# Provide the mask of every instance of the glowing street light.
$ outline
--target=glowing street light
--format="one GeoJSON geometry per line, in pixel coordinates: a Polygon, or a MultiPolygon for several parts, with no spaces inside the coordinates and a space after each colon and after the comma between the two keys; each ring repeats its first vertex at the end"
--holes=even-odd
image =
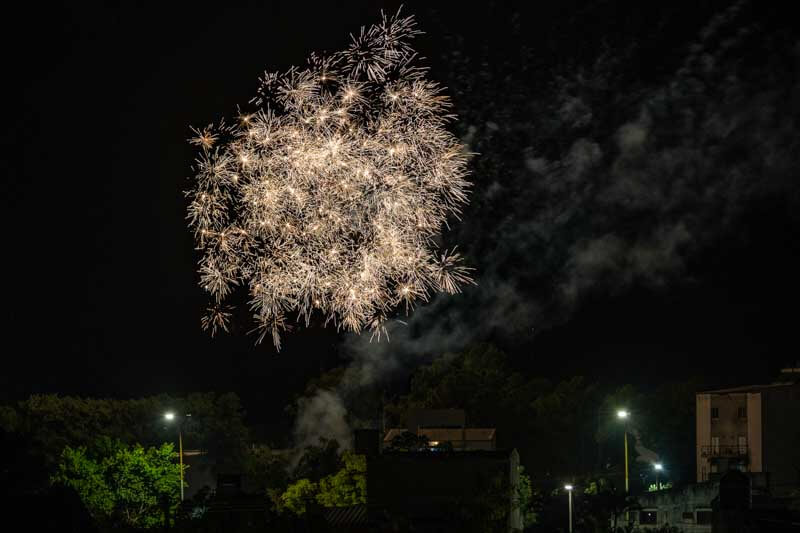
{"type": "Polygon", "coordinates": [[[656,485],[657,489],[655,490],[660,490],[660,484],[659,475],[662,470],[663,472],[663,464],[659,462],[653,464],[653,467],[656,473],[656,485]]]}
{"type": "MultiPolygon", "coordinates": [[[[629,477],[628,454],[627,427],[625,425],[624,434],[624,444],[625,466],[625,490],[627,494],[629,491],[629,477]]],[[[617,411],[617,418],[623,421],[623,422],[627,422],[629,417],[629,413],[626,409],[621,409],[617,411]]]]}
{"type": "Polygon", "coordinates": [[[570,484],[566,484],[564,487],[565,490],[567,490],[569,498],[568,497],[569,513],[569,533],[572,533],[573,529],[572,506],[572,492],[574,487],[570,484]]]}
{"type": "MultiPolygon", "coordinates": [[[[180,476],[180,485],[181,501],[185,500],[184,499],[184,484],[183,461],[182,438],[182,425],[179,421],[178,425],[179,447],[180,476]]],[[[171,422],[175,420],[175,414],[172,412],[167,412],[163,415],[166,421],[171,422]]],[[[186,414],[185,417],[190,417],[190,414],[186,414]]]]}

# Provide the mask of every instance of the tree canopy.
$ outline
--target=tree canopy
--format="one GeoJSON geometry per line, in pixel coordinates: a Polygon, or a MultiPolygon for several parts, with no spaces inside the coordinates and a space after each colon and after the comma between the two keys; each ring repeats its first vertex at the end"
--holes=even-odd
{"type": "Polygon", "coordinates": [[[91,448],[66,446],[62,453],[56,473],[51,479],[52,483],[64,485],[75,489],[86,507],[97,522],[110,527],[123,526],[141,528],[151,528],[163,524],[165,510],[173,517],[179,503],[180,487],[180,467],[177,461],[177,455],[171,444],[145,448],[139,444],[131,446],[109,439],[101,439],[91,448]]]}

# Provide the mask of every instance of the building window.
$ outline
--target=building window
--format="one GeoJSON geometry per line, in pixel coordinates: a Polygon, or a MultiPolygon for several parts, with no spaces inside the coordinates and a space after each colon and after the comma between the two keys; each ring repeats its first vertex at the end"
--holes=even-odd
{"type": "Polygon", "coordinates": [[[714,419],[718,419],[719,417],[719,408],[717,407],[712,407],[711,410],[711,418],[714,419]]]}
{"type": "Polygon", "coordinates": [[[695,521],[697,525],[710,525],[712,522],[712,511],[707,509],[697,510],[696,513],[696,521],[695,521]]]}
{"type": "Polygon", "coordinates": [[[742,435],[741,434],[738,438],[737,442],[738,446],[738,452],[741,456],[747,453],[747,437],[742,435]]]}
{"type": "Polygon", "coordinates": [[[682,519],[684,523],[693,523],[694,521],[694,513],[692,512],[683,512],[682,515],[682,519]]]}
{"type": "Polygon", "coordinates": [[[657,510],[642,510],[639,514],[639,523],[646,525],[657,525],[657,510]]]}
{"type": "Polygon", "coordinates": [[[720,440],[719,436],[712,436],[711,439],[711,445],[712,451],[714,454],[718,454],[720,450],[720,440]]]}
{"type": "Polygon", "coordinates": [[[741,418],[747,418],[747,410],[746,406],[742,406],[738,408],[738,417],[741,418]]]}

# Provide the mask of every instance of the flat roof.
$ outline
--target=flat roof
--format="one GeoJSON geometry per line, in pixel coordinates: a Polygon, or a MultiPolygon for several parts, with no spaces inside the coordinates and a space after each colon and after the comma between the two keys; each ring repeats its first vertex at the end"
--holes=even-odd
{"type": "Polygon", "coordinates": [[[750,385],[734,387],[722,389],[708,390],[700,391],[696,394],[720,394],[741,393],[758,391],[766,389],[783,387],[799,385],[794,382],[781,382],[779,383],[757,385],[750,385]]]}

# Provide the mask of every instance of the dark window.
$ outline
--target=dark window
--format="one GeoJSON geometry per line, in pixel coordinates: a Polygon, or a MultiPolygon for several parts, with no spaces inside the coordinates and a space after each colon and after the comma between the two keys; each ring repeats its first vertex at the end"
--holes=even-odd
{"type": "Polygon", "coordinates": [[[657,511],[653,510],[644,510],[640,511],[639,522],[640,524],[644,524],[653,525],[657,524],[657,511]]]}
{"type": "Polygon", "coordinates": [[[712,514],[711,510],[696,510],[696,524],[701,525],[710,525],[712,521],[712,514]]]}
{"type": "Polygon", "coordinates": [[[744,406],[738,408],[738,417],[741,418],[746,418],[747,416],[747,410],[746,406],[744,406]]]}
{"type": "Polygon", "coordinates": [[[682,518],[684,522],[686,522],[690,523],[694,522],[694,513],[692,512],[683,512],[682,514],[682,518]]]}
{"type": "Polygon", "coordinates": [[[717,407],[712,407],[711,410],[711,418],[714,419],[718,419],[719,417],[719,408],[717,407]]]}

